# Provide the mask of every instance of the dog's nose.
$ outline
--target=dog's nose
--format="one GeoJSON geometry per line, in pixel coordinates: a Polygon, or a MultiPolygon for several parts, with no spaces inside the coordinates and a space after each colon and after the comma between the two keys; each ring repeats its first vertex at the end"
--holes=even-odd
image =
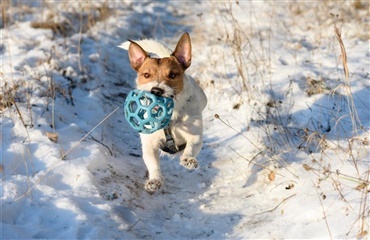
{"type": "Polygon", "coordinates": [[[162,96],[162,95],[164,92],[164,90],[160,88],[156,87],[154,87],[151,89],[151,93],[158,96],[162,96]]]}

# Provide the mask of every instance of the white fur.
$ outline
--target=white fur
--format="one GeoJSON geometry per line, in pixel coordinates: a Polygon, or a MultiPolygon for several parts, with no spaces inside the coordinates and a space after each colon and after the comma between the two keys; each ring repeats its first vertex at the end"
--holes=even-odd
{"type": "MultiPolygon", "coordinates": [[[[170,125],[171,132],[177,146],[186,143],[186,147],[182,152],[180,158],[180,164],[189,169],[193,169],[197,167],[197,162],[196,158],[202,147],[203,131],[202,112],[208,102],[205,94],[195,81],[191,76],[184,75],[184,86],[182,91],[174,99],[175,103],[174,110],[171,120],[170,125]]],[[[165,135],[163,129],[150,134],[140,134],[143,154],[143,158],[149,173],[149,179],[145,187],[148,192],[154,192],[162,186],[163,179],[160,167],[159,150],[160,145],[165,143],[165,135]]],[[[161,44],[153,40],[143,40],[139,41],[134,41],[152,56],[154,55],[161,58],[170,56],[172,52],[167,48],[161,44]]],[[[167,84],[164,88],[166,96],[170,96],[174,92],[167,84]]],[[[153,85],[150,83],[139,87],[144,90],[150,91],[153,85]]],[[[120,47],[128,50],[129,42],[124,42],[120,47]]]]}
{"type": "Polygon", "coordinates": [[[174,96],[175,92],[174,89],[173,89],[164,83],[163,82],[159,82],[151,81],[151,82],[144,84],[138,85],[137,87],[138,89],[150,92],[153,87],[158,87],[163,89],[164,91],[163,97],[170,97],[174,96]]]}

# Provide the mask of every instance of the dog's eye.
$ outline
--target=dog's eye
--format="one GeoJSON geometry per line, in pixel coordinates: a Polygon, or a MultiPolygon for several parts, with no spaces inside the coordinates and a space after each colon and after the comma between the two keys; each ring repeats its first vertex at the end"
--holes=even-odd
{"type": "Polygon", "coordinates": [[[144,73],[144,77],[147,78],[151,77],[150,76],[150,74],[148,73],[144,73]]]}
{"type": "Polygon", "coordinates": [[[176,77],[176,73],[170,72],[169,74],[169,78],[172,79],[174,79],[176,77]]]}

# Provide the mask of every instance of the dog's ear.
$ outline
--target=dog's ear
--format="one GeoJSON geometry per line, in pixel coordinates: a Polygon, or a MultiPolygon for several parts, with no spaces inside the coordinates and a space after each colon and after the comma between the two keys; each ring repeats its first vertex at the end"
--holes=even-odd
{"type": "Polygon", "coordinates": [[[191,44],[190,37],[188,33],[184,33],[181,37],[177,44],[177,45],[173,53],[172,54],[179,62],[183,67],[185,69],[187,69],[191,64],[191,44]]]}
{"type": "Polygon", "coordinates": [[[130,40],[129,39],[130,43],[128,51],[128,52],[131,65],[134,70],[138,71],[141,66],[146,58],[148,57],[148,54],[136,43],[130,40]]]}

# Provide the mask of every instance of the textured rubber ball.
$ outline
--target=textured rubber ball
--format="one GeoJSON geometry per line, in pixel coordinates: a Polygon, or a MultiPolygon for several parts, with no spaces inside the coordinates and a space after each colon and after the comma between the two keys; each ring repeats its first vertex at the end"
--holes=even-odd
{"type": "Polygon", "coordinates": [[[149,134],[161,129],[165,128],[169,124],[173,111],[174,106],[174,102],[172,98],[158,96],[149,92],[141,90],[132,90],[127,96],[124,105],[124,114],[126,119],[132,128],[140,133],[149,134]]]}

